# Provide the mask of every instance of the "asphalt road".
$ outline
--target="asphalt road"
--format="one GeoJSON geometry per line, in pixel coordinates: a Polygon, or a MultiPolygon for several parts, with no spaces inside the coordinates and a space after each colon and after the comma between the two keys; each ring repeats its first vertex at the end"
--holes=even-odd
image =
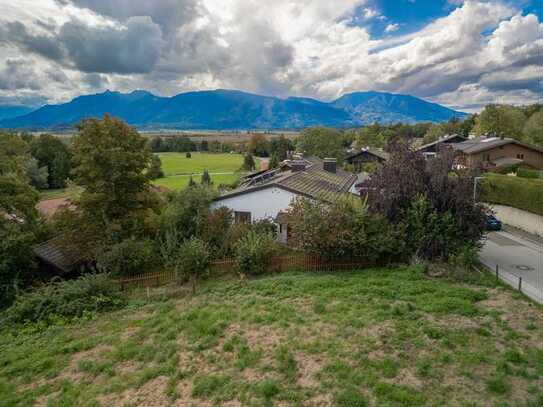
{"type": "Polygon", "coordinates": [[[512,228],[507,227],[503,231],[497,232],[490,232],[486,241],[480,253],[480,261],[494,271],[498,264],[500,278],[518,290],[519,284],[519,279],[522,279],[521,285],[521,289],[526,295],[543,304],[543,239],[512,228]]]}

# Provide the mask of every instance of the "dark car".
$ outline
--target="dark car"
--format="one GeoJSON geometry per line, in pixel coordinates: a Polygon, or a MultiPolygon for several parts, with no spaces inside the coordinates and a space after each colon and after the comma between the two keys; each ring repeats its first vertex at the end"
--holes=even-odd
{"type": "Polygon", "coordinates": [[[500,231],[502,228],[502,222],[498,220],[495,216],[491,215],[488,215],[487,218],[486,222],[486,226],[487,230],[492,231],[500,231]]]}

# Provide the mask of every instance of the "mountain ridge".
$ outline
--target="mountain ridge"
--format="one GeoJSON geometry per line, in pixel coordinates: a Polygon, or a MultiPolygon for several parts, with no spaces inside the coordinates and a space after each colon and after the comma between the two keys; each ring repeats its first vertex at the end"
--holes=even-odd
{"type": "Polygon", "coordinates": [[[320,125],[334,127],[351,127],[376,122],[387,123],[400,121],[412,123],[422,121],[443,122],[453,117],[464,118],[466,114],[413,96],[372,91],[348,93],[330,102],[304,97],[281,98],[250,93],[237,90],[218,89],[182,93],[169,97],[158,96],[144,90],[135,90],[129,93],[108,90],[102,93],[79,96],[64,104],[47,105],[24,115],[0,120],[0,128],[29,129],[42,129],[69,128],[88,117],[101,117],[106,113],[123,119],[130,124],[140,128],[205,129],[212,130],[259,129],[292,129],[320,125]]]}

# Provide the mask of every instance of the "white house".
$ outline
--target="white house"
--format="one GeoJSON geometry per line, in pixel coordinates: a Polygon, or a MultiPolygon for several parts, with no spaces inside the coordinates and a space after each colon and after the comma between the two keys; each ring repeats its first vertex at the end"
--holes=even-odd
{"type": "Polygon", "coordinates": [[[287,160],[277,169],[263,171],[247,177],[240,187],[217,198],[212,204],[212,208],[227,207],[233,211],[236,222],[254,222],[264,220],[272,220],[278,225],[279,239],[285,243],[287,239],[287,229],[286,220],[280,215],[287,211],[290,205],[296,198],[303,197],[330,202],[339,195],[348,193],[357,179],[356,175],[349,173],[338,168],[335,159],[327,159],[323,160],[313,157],[306,158],[298,157],[293,160],[287,160]]]}

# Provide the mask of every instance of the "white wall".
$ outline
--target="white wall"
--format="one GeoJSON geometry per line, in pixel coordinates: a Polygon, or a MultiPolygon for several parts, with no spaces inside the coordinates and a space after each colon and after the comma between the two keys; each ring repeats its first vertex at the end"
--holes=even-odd
{"type": "Polygon", "coordinates": [[[238,211],[251,212],[251,222],[267,219],[274,219],[280,211],[284,211],[288,209],[292,201],[296,199],[298,195],[276,187],[270,187],[268,188],[259,190],[232,197],[227,197],[212,203],[211,208],[214,209],[224,206],[234,211],[238,211]]]}
{"type": "Polygon", "coordinates": [[[535,214],[512,207],[494,204],[488,204],[496,213],[496,217],[504,223],[518,228],[530,233],[543,237],[543,217],[535,214]]]}

